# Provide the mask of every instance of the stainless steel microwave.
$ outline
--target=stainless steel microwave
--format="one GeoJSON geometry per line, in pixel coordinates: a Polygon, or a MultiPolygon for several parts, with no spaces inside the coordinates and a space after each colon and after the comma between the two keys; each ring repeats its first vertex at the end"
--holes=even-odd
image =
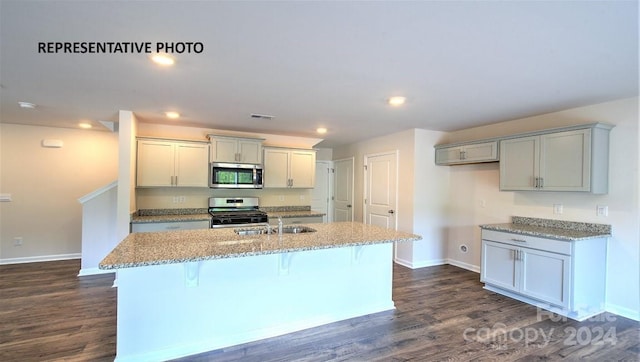
{"type": "Polygon", "coordinates": [[[258,189],[263,188],[263,172],[262,165],[256,164],[247,164],[219,163],[215,162],[210,164],[209,173],[209,188],[241,189],[244,188],[258,189]]]}

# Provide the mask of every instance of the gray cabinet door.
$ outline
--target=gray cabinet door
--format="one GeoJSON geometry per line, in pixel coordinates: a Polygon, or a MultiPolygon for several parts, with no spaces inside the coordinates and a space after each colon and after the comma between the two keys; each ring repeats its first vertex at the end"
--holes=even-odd
{"type": "Polygon", "coordinates": [[[520,275],[519,265],[516,258],[516,248],[505,244],[482,240],[481,282],[494,285],[503,289],[518,292],[520,287],[519,283],[520,275]]]}
{"type": "Polygon", "coordinates": [[[536,182],[539,172],[540,136],[533,136],[504,140],[500,142],[500,190],[508,191],[517,190],[536,190],[536,182]]]}
{"type": "Polygon", "coordinates": [[[549,134],[541,136],[540,153],[540,167],[539,172],[540,184],[539,189],[546,191],[590,191],[591,139],[591,129],[584,129],[582,130],[561,132],[549,134]]]}
{"type": "Polygon", "coordinates": [[[522,248],[522,274],[521,293],[530,297],[562,307],[569,307],[570,292],[571,280],[570,276],[571,266],[571,256],[553,253],[532,249],[522,248]]]}

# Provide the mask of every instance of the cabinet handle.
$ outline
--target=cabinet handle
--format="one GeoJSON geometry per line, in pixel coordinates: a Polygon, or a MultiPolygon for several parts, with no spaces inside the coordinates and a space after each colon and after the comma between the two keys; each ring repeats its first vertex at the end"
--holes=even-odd
{"type": "Polygon", "coordinates": [[[294,181],[293,179],[290,179],[290,187],[293,187],[294,181]]]}
{"type": "Polygon", "coordinates": [[[515,249],[512,249],[513,259],[516,260],[521,260],[520,251],[515,249]]]}
{"type": "Polygon", "coordinates": [[[520,239],[512,238],[511,241],[518,242],[526,243],[527,241],[523,239],[520,239]]]}
{"type": "Polygon", "coordinates": [[[180,229],[180,226],[167,226],[166,229],[180,229]]]}
{"type": "Polygon", "coordinates": [[[178,177],[176,174],[175,179],[175,186],[178,186],[178,177]]]}
{"type": "Polygon", "coordinates": [[[544,186],[544,180],[543,178],[539,178],[539,188],[541,188],[541,190],[544,186]]]}
{"type": "Polygon", "coordinates": [[[539,183],[539,179],[540,178],[536,177],[534,179],[534,188],[538,188],[539,183]]]}

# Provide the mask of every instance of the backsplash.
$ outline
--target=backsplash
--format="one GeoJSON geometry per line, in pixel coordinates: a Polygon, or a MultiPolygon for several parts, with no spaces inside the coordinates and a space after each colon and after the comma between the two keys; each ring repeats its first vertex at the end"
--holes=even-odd
{"type": "Polygon", "coordinates": [[[206,188],[167,188],[140,188],[136,189],[136,205],[139,210],[146,209],[174,209],[197,208],[208,208],[208,197],[259,197],[261,207],[306,206],[311,204],[311,189],[278,189],[244,190],[210,189],[206,188]]]}

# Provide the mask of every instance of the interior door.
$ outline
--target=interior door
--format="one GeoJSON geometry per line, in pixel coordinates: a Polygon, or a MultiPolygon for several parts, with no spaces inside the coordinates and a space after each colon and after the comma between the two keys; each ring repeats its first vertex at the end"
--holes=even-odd
{"type": "Polygon", "coordinates": [[[391,229],[397,229],[397,215],[396,211],[397,205],[397,152],[365,156],[365,201],[364,209],[365,223],[380,226],[391,229]]]}
{"type": "Polygon", "coordinates": [[[332,175],[331,161],[317,161],[315,174],[316,174],[315,186],[312,190],[311,201],[311,209],[315,211],[319,211],[325,214],[323,218],[324,222],[329,222],[332,220],[331,215],[331,208],[330,206],[331,202],[330,197],[331,193],[332,175]]]}
{"type": "Polygon", "coordinates": [[[334,161],[333,208],[333,218],[335,222],[344,221],[353,221],[353,195],[354,161],[353,157],[348,159],[345,159],[334,161]]]}

